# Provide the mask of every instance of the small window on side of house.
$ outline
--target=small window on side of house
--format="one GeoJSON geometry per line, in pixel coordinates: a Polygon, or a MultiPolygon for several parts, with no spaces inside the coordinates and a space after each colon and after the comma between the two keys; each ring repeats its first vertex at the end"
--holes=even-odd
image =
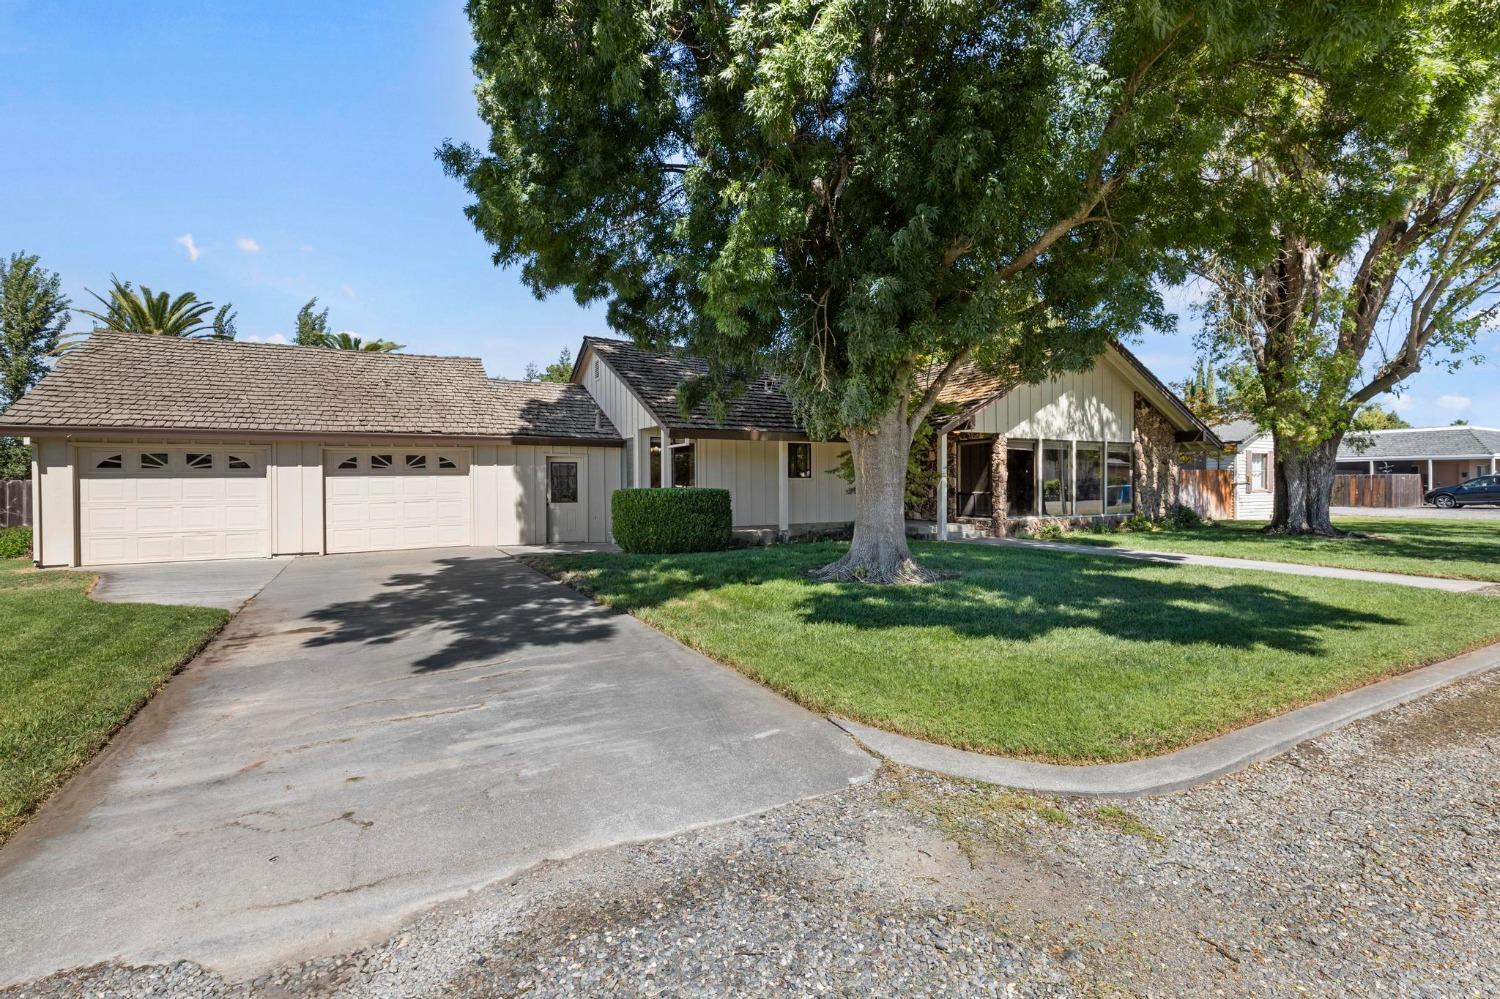
{"type": "Polygon", "coordinates": [[[1257,453],[1249,455],[1250,465],[1250,490],[1255,491],[1267,491],[1267,455],[1263,453],[1257,453]]]}
{"type": "Polygon", "coordinates": [[[370,457],[370,468],[375,469],[388,469],[392,467],[393,456],[389,454],[372,454],[370,457]]]}
{"type": "Polygon", "coordinates": [[[812,455],[810,443],[793,443],[788,446],[788,458],[787,477],[796,479],[805,478],[810,478],[812,474],[812,455]]]}
{"type": "Polygon", "coordinates": [[[140,466],[142,470],[155,470],[164,469],[168,466],[169,456],[167,452],[142,452],[140,456],[140,466]]]}
{"type": "Polygon", "coordinates": [[[248,470],[252,467],[250,462],[245,458],[230,454],[227,460],[227,467],[232,470],[248,470]]]}
{"type": "Polygon", "coordinates": [[[186,466],[191,469],[212,469],[214,464],[212,453],[186,453],[185,460],[186,466]]]}
{"type": "Polygon", "coordinates": [[[101,457],[96,464],[96,469],[117,470],[122,469],[123,465],[123,457],[120,453],[101,457]]]}
{"type": "Polygon", "coordinates": [[[419,470],[426,469],[428,465],[427,456],[424,454],[407,454],[405,457],[405,464],[407,468],[419,470]]]}

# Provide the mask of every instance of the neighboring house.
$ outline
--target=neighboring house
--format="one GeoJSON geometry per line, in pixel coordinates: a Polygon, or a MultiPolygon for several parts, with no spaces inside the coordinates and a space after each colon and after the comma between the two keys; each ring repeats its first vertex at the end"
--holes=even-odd
{"type": "Polygon", "coordinates": [[[1341,445],[1337,457],[1337,472],[1351,474],[1372,474],[1413,473],[1421,476],[1424,491],[1457,484],[1478,476],[1500,473],[1500,430],[1473,426],[1452,426],[1439,428],[1414,428],[1350,433],[1341,445]]]}
{"type": "MultiPolygon", "coordinates": [[[[713,485],[731,491],[735,527],[773,537],[848,528],[854,498],[836,470],[846,445],[809,439],[780,387],[768,380],[752,386],[717,419],[705,404],[684,417],[677,404],[677,385],[707,370],[701,361],[600,338],[585,338],[569,385],[488,379],[479,360],[107,333],[97,332],[57,364],[33,391],[0,416],[0,431],[32,440],[37,563],[67,565],[365,551],[423,547],[605,541],[610,538],[610,495],[623,486],[713,485]]],[[[945,466],[948,519],[968,519],[1000,534],[1027,517],[1119,517],[1138,509],[1160,513],[1175,500],[1178,447],[1185,441],[1219,442],[1165,386],[1124,349],[1110,348],[1090,370],[1020,386],[970,369],[948,385],[932,463],[945,466]]]]}
{"type": "Polygon", "coordinates": [[[1233,473],[1233,511],[1228,519],[1256,520],[1263,519],[1269,520],[1273,513],[1274,497],[1274,443],[1271,433],[1262,430],[1251,420],[1238,420],[1214,426],[1213,431],[1226,448],[1219,457],[1204,457],[1196,464],[1203,468],[1231,469],[1233,473]]]}

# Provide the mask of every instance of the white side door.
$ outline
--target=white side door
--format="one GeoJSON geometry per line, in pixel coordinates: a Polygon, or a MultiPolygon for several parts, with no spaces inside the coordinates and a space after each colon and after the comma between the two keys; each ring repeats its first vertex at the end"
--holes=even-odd
{"type": "Polygon", "coordinates": [[[547,539],[549,543],[588,542],[587,461],[583,456],[548,456],[546,469],[547,539]]]}

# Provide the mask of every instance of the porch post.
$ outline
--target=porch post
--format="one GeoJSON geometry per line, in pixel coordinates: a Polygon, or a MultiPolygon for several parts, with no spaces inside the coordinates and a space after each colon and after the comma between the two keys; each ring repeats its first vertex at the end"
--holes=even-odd
{"type": "Polygon", "coordinates": [[[1430,457],[1427,461],[1427,478],[1426,489],[1429,490],[1436,488],[1434,476],[1434,461],[1430,457]]]}
{"type": "Polygon", "coordinates": [[[937,496],[937,540],[948,541],[948,433],[944,432],[937,437],[937,461],[938,473],[937,496]]]}
{"type": "Polygon", "coordinates": [[[1376,474],[1375,461],[1372,459],[1368,461],[1368,474],[1372,476],[1376,474]]]}
{"type": "Polygon", "coordinates": [[[789,536],[789,442],[782,441],[777,443],[777,475],[778,531],[780,540],[787,540],[789,536]]]}
{"type": "Polygon", "coordinates": [[[1500,455],[1492,455],[1490,465],[1490,474],[1497,474],[1500,470],[1500,455]]]}
{"type": "Polygon", "coordinates": [[[660,450],[660,460],[661,466],[660,479],[662,488],[673,488],[673,464],[670,446],[671,442],[670,433],[667,427],[663,426],[659,428],[661,445],[660,450]]]}
{"type": "Polygon", "coordinates": [[[652,428],[637,430],[635,443],[634,466],[632,473],[633,481],[632,485],[636,488],[646,488],[650,486],[651,473],[650,439],[652,435],[652,428]]]}

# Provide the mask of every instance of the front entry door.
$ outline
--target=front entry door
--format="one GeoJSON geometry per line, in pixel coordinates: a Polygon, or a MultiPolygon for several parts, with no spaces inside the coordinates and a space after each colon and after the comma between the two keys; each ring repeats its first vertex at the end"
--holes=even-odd
{"type": "Polygon", "coordinates": [[[583,466],[579,459],[573,458],[549,457],[547,461],[547,539],[549,543],[572,542],[583,542],[588,540],[587,513],[582,498],[584,491],[582,479],[583,466]]]}
{"type": "Polygon", "coordinates": [[[957,516],[962,517],[992,517],[991,474],[992,442],[988,440],[962,442],[959,447],[959,489],[957,497],[957,516]]]}

